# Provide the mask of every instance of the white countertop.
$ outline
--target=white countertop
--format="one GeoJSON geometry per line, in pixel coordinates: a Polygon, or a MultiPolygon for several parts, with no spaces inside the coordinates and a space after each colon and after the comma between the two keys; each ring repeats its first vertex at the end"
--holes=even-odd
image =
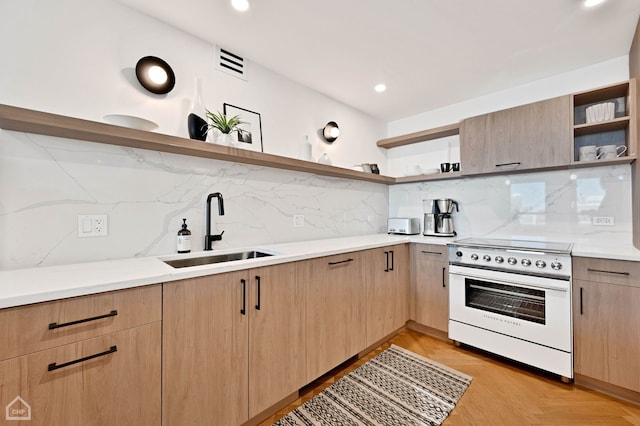
{"type": "MultiPolygon", "coordinates": [[[[369,235],[277,244],[271,244],[249,247],[184,254],[83,263],[45,267],[0,271],[0,308],[5,308],[53,300],[202,276],[313,258],[404,243],[420,243],[445,245],[456,238],[427,237],[420,235],[398,235],[374,234],[369,235]],[[271,253],[274,256],[182,268],[173,268],[162,261],[167,260],[199,256],[206,256],[255,249],[271,253]]],[[[615,244],[609,246],[581,243],[573,245],[573,256],[597,257],[623,260],[640,261],[640,251],[630,246],[615,244]]]]}
{"type": "Polygon", "coordinates": [[[194,252],[186,254],[115,260],[23,269],[0,271],[0,308],[10,307],[140,286],[264,266],[386,246],[391,244],[411,242],[409,236],[396,236],[384,234],[369,235],[289,243],[263,245],[252,247],[240,247],[235,249],[194,252]],[[183,268],[174,268],[164,263],[163,260],[228,253],[256,249],[274,254],[273,256],[183,268]]]}
{"type": "Polygon", "coordinates": [[[574,244],[572,251],[572,256],[578,257],[589,257],[633,261],[640,261],[640,250],[636,249],[632,244],[622,244],[615,242],[608,244],[602,243],[598,244],[578,242],[574,244]]]}

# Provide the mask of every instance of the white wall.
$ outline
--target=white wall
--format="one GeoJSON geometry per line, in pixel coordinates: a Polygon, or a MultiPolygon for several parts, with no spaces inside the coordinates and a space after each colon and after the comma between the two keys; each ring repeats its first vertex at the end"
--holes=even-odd
{"type": "Polygon", "coordinates": [[[364,162],[377,163],[385,170],[386,159],[384,151],[376,147],[375,142],[386,134],[385,123],[272,72],[249,60],[249,82],[215,70],[214,46],[111,0],[2,0],[0,7],[0,103],[99,121],[107,114],[128,114],[148,119],[159,124],[157,132],[187,137],[186,117],[197,77],[203,80],[203,98],[209,109],[222,111],[223,102],[261,113],[265,152],[297,158],[299,145],[307,134],[314,147],[313,157],[317,158],[326,150],[335,165],[348,168],[364,162]],[[159,56],[171,64],[176,74],[176,88],[167,95],[154,95],[143,89],[135,79],[134,68],[137,60],[146,55],[159,56]],[[339,124],[342,136],[333,144],[328,144],[320,139],[317,131],[332,119],[339,124]]]}
{"type": "MultiPolygon", "coordinates": [[[[628,65],[628,55],[611,60],[506,90],[419,114],[389,123],[387,131],[389,137],[405,134],[459,122],[466,118],[559,96],[591,89],[627,80],[629,76],[628,65]]],[[[388,174],[394,176],[413,175],[417,165],[424,170],[436,168],[443,162],[458,162],[460,159],[458,135],[446,138],[391,149],[388,153],[388,174]]]]}
{"type": "MultiPolygon", "coordinates": [[[[574,170],[481,177],[397,185],[390,187],[390,216],[423,217],[423,199],[452,198],[460,202],[460,212],[453,215],[456,229],[460,236],[486,236],[527,239],[541,238],[581,242],[631,244],[631,196],[630,166],[598,167],[574,170]],[[606,227],[592,225],[593,216],[614,217],[614,226],[606,227]]],[[[628,57],[623,57],[514,88],[389,123],[389,137],[457,122],[468,117],[567,94],[587,90],[628,79],[628,57]]],[[[389,171],[393,175],[415,174],[416,167],[430,169],[438,167],[441,162],[459,162],[459,137],[455,136],[389,150],[389,171]]]]}
{"type": "MultiPolygon", "coordinates": [[[[193,234],[193,251],[203,249],[205,199],[208,193],[219,191],[225,196],[226,216],[214,218],[214,230],[225,231],[223,240],[214,244],[218,248],[235,247],[383,232],[386,228],[388,190],[386,185],[332,178],[184,156],[0,130],[0,268],[5,269],[174,253],[176,233],[185,217],[193,234]],[[77,238],[77,216],[81,214],[108,214],[109,237],[77,238]],[[293,215],[305,215],[305,227],[293,228],[293,215]]],[[[0,11],[0,103],[99,121],[107,114],[127,114],[150,119],[160,125],[158,132],[187,137],[186,119],[197,76],[203,80],[203,97],[210,110],[221,110],[224,102],[261,113],[265,152],[296,158],[305,134],[309,135],[316,159],[326,149],[336,166],[350,167],[361,162],[377,162],[384,173],[386,155],[374,143],[385,135],[385,124],[250,62],[249,83],[215,70],[213,46],[110,0],[1,0],[0,11]],[[134,78],[134,64],[145,55],[156,55],[170,62],[177,76],[176,88],[166,96],[153,95],[142,89],[134,78]],[[329,119],[339,122],[342,136],[332,145],[321,143],[316,133],[329,119]]]]}

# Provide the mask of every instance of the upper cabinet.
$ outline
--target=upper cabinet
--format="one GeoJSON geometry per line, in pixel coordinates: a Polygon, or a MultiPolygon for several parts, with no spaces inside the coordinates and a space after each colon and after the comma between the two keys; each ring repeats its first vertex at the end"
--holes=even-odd
{"type": "Polygon", "coordinates": [[[465,175],[507,172],[567,166],[571,163],[571,145],[572,137],[571,118],[572,112],[570,95],[551,99],[491,113],[463,120],[460,131],[461,169],[465,175]]]}
{"type": "Polygon", "coordinates": [[[636,79],[629,81],[573,95],[573,127],[574,139],[572,155],[574,164],[589,162],[629,161],[628,157],[635,158],[636,154],[636,126],[631,119],[636,116],[636,96],[632,95],[636,92],[636,79]]]}

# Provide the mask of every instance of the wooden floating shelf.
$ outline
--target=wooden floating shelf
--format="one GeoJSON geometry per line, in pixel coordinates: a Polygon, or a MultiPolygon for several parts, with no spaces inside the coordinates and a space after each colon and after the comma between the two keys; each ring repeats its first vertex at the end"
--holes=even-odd
{"type": "Polygon", "coordinates": [[[385,184],[395,184],[395,178],[343,168],[269,154],[229,147],[163,134],[150,132],[81,119],[0,104],[0,128],[8,130],[46,135],[57,137],[129,147],[233,162],[309,173],[326,176],[359,180],[385,184]]]}
{"type": "Polygon", "coordinates": [[[609,120],[595,123],[591,123],[576,125],[574,127],[574,136],[583,136],[592,134],[620,130],[628,129],[630,118],[627,116],[609,120]]]}
{"type": "Polygon", "coordinates": [[[428,181],[444,180],[448,180],[464,178],[465,176],[462,175],[461,172],[446,172],[444,173],[438,173],[417,175],[411,176],[399,177],[395,178],[395,183],[408,183],[428,181]]]}
{"type": "Polygon", "coordinates": [[[629,164],[633,163],[637,159],[635,155],[630,155],[612,159],[604,159],[585,161],[574,161],[568,168],[577,168],[592,167],[605,166],[625,164],[629,164]]]}
{"type": "Polygon", "coordinates": [[[458,123],[448,125],[395,137],[379,140],[376,146],[387,149],[432,140],[459,134],[460,124],[458,123]]]}

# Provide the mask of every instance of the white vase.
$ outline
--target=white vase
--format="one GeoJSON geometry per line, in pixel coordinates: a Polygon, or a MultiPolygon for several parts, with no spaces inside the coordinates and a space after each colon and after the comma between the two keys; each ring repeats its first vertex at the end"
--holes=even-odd
{"type": "Polygon", "coordinates": [[[220,145],[227,146],[232,146],[232,138],[230,134],[226,133],[223,133],[219,132],[216,138],[216,143],[220,145]]]}
{"type": "Polygon", "coordinates": [[[207,122],[206,109],[202,97],[202,82],[200,78],[196,78],[195,83],[195,91],[190,105],[188,117],[188,130],[190,138],[205,141],[207,138],[207,122]]]}
{"type": "Polygon", "coordinates": [[[305,140],[300,144],[299,149],[299,159],[306,161],[312,161],[312,147],[310,143],[309,144],[308,136],[305,136],[305,140]]]}

